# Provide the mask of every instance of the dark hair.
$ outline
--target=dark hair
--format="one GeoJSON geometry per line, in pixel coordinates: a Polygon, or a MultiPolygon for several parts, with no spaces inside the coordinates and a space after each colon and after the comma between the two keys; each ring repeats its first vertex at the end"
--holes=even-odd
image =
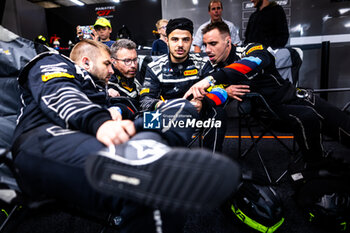
{"type": "Polygon", "coordinates": [[[214,22],[207,25],[202,29],[202,33],[203,35],[215,29],[218,29],[220,33],[221,34],[225,34],[226,32],[229,36],[230,35],[230,31],[228,25],[224,22],[220,21],[218,22],[214,22]]]}
{"type": "Polygon", "coordinates": [[[211,8],[211,4],[214,3],[220,3],[221,7],[221,9],[223,9],[223,5],[221,1],[222,0],[211,0],[208,5],[208,12],[209,12],[211,8]]]}
{"type": "Polygon", "coordinates": [[[174,19],[170,19],[167,25],[167,27],[166,32],[167,36],[173,31],[177,29],[184,30],[186,30],[190,32],[192,36],[193,32],[193,23],[190,19],[186,18],[176,18],[174,19]]]}

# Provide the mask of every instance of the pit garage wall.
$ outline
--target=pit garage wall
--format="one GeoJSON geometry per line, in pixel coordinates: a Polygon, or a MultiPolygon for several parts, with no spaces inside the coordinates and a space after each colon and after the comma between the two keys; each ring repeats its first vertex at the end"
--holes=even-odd
{"type": "Polygon", "coordinates": [[[1,6],[4,5],[3,14],[2,20],[0,22],[2,26],[20,36],[28,39],[32,40],[39,35],[47,36],[47,28],[45,12],[44,8],[29,2],[25,0],[2,0],[1,6]]]}
{"type": "Polygon", "coordinates": [[[86,5],[82,7],[77,6],[45,9],[26,0],[0,0],[1,4],[0,6],[5,8],[0,10],[1,14],[0,23],[6,28],[22,37],[32,40],[39,35],[44,35],[48,40],[55,35],[60,38],[61,47],[67,47],[69,39],[74,43],[76,35],[76,25],[89,25],[93,24],[98,16],[104,16],[110,20],[113,28],[112,39],[116,39],[119,31],[124,26],[130,31],[132,39],[139,45],[146,45],[150,46],[156,38],[152,32],[155,28],[156,21],[161,18],[161,0],[123,0],[119,3],[112,3],[114,2],[100,4],[86,5]]]}
{"type": "Polygon", "coordinates": [[[68,40],[74,40],[76,36],[76,25],[92,25],[98,16],[102,16],[107,18],[111,21],[112,29],[111,39],[116,40],[119,34],[118,32],[124,27],[130,32],[131,36],[130,38],[139,45],[152,45],[152,42],[157,38],[153,35],[152,31],[156,29],[155,26],[156,21],[161,18],[161,0],[129,0],[118,3],[106,3],[87,5],[83,7],[76,6],[47,9],[46,13],[48,28],[48,32],[51,36],[55,34],[60,37],[65,36],[61,39],[65,45],[68,40]]]}
{"type": "MultiPolygon", "coordinates": [[[[350,57],[350,0],[279,0],[278,2],[285,10],[289,24],[290,32],[289,45],[303,48],[304,55],[304,61],[300,73],[300,86],[314,88],[320,88],[321,68],[321,43],[324,41],[331,41],[330,52],[329,80],[328,85],[330,88],[343,87],[350,87],[350,67],[349,63],[350,57]]],[[[183,16],[191,19],[194,23],[195,31],[203,23],[209,20],[208,9],[207,9],[209,0],[162,0],[162,13],[163,17],[169,19],[183,16]]],[[[223,4],[223,18],[232,22],[240,28],[240,37],[243,39],[244,32],[250,13],[254,11],[249,0],[222,0],[223,4]]],[[[346,103],[350,101],[350,92],[328,93],[328,100],[339,107],[343,107],[346,103]]]]}

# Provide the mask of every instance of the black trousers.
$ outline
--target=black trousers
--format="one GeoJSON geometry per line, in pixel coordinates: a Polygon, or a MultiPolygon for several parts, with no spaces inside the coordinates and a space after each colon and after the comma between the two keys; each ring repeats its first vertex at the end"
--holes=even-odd
{"type": "Polygon", "coordinates": [[[324,155],[324,149],[322,143],[322,134],[329,136],[334,139],[347,146],[350,146],[350,116],[336,107],[326,101],[315,95],[311,94],[308,98],[302,98],[294,100],[287,104],[273,106],[274,110],[283,121],[288,123],[288,126],[293,132],[300,148],[306,160],[316,160],[324,155]]]}
{"type": "Polygon", "coordinates": [[[201,113],[201,117],[203,120],[216,121],[220,121],[220,127],[215,127],[215,124],[214,126],[204,130],[203,146],[208,149],[214,152],[222,152],[225,135],[227,128],[227,115],[223,105],[219,106],[211,106],[209,107],[201,113]]]}
{"type": "MultiPolygon", "coordinates": [[[[26,133],[20,136],[15,142],[12,152],[15,158],[15,166],[18,172],[18,182],[22,191],[32,197],[41,197],[52,198],[93,211],[110,212],[120,216],[121,222],[120,226],[123,233],[138,232],[155,232],[161,222],[163,232],[182,232],[185,220],[184,216],[174,213],[166,213],[135,203],[131,200],[126,200],[119,198],[117,193],[112,196],[108,196],[93,189],[89,184],[85,176],[84,165],[86,158],[90,155],[95,154],[99,151],[105,149],[105,146],[97,140],[95,136],[68,129],[64,129],[53,124],[45,124],[26,133]]],[[[177,129],[171,128],[162,133],[162,129],[154,130],[168,141],[172,141],[172,145],[183,146],[185,141],[189,141],[195,129],[189,128],[177,129]]],[[[187,100],[180,100],[175,103],[181,106],[180,113],[186,116],[190,115],[198,119],[198,115],[194,107],[187,100]]],[[[161,113],[163,114],[174,115],[179,112],[179,107],[169,107],[161,113]]],[[[142,137],[142,131],[134,137],[142,137]]]]}

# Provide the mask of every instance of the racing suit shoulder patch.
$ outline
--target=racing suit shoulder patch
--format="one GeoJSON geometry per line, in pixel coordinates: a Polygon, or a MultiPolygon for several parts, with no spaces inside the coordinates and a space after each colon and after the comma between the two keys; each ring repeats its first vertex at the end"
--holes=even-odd
{"type": "Polygon", "coordinates": [[[263,46],[262,45],[258,45],[256,46],[255,46],[249,49],[246,53],[246,55],[247,55],[254,51],[259,50],[263,50],[263,46]]]}
{"type": "Polygon", "coordinates": [[[67,78],[74,78],[75,76],[68,73],[59,72],[57,73],[51,73],[43,74],[41,77],[43,82],[46,82],[54,78],[64,77],[67,78]]]}

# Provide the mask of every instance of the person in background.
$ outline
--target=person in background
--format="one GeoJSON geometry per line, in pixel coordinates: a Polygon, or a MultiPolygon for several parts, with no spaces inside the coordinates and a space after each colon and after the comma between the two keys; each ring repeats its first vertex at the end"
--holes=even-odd
{"type": "Polygon", "coordinates": [[[201,25],[196,32],[193,41],[194,48],[194,52],[199,53],[203,51],[204,50],[202,38],[203,38],[202,29],[207,25],[211,23],[221,21],[225,22],[228,26],[230,30],[230,33],[232,42],[235,46],[241,43],[241,41],[239,37],[239,32],[237,27],[231,22],[223,19],[222,17],[223,5],[221,1],[222,0],[211,0],[208,5],[208,12],[210,16],[210,20],[201,25]]]}
{"type": "Polygon", "coordinates": [[[252,43],[260,43],[268,47],[272,47],[273,49],[285,47],[288,41],[289,36],[289,32],[288,25],[285,13],[282,7],[274,1],[264,0],[251,0],[256,10],[249,18],[245,35],[245,44],[252,43]]]}
{"type": "MultiPolygon", "coordinates": [[[[109,20],[103,17],[99,17],[96,21],[94,25],[93,24],[94,29],[91,34],[91,39],[98,41],[99,41],[105,44],[109,47],[111,47],[114,42],[114,41],[110,39],[110,36],[112,32],[112,28],[111,24],[109,20]]],[[[84,36],[82,30],[80,26],[79,25],[76,27],[77,31],[77,38],[80,40],[82,40],[84,36]]]]}
{"type": "Polygon", "coordinates": [[[126,25],[122,25],[122,26],[118,31],[117,36],[117,40],[122,39],[130,39],[131,41],[132,36],[130,31],[126,25]]]}
{"type": "Polygon", "coordinates": [[[152,45],[151,55],[159,55],[166,54],[168,53],[168,49],[166,31],[166,27],[168,23],[168,20],[164,19],[161,19],[157,21],[156,25],[157,31],[159,35],[159,39],[155,40],[152,45]]]}

